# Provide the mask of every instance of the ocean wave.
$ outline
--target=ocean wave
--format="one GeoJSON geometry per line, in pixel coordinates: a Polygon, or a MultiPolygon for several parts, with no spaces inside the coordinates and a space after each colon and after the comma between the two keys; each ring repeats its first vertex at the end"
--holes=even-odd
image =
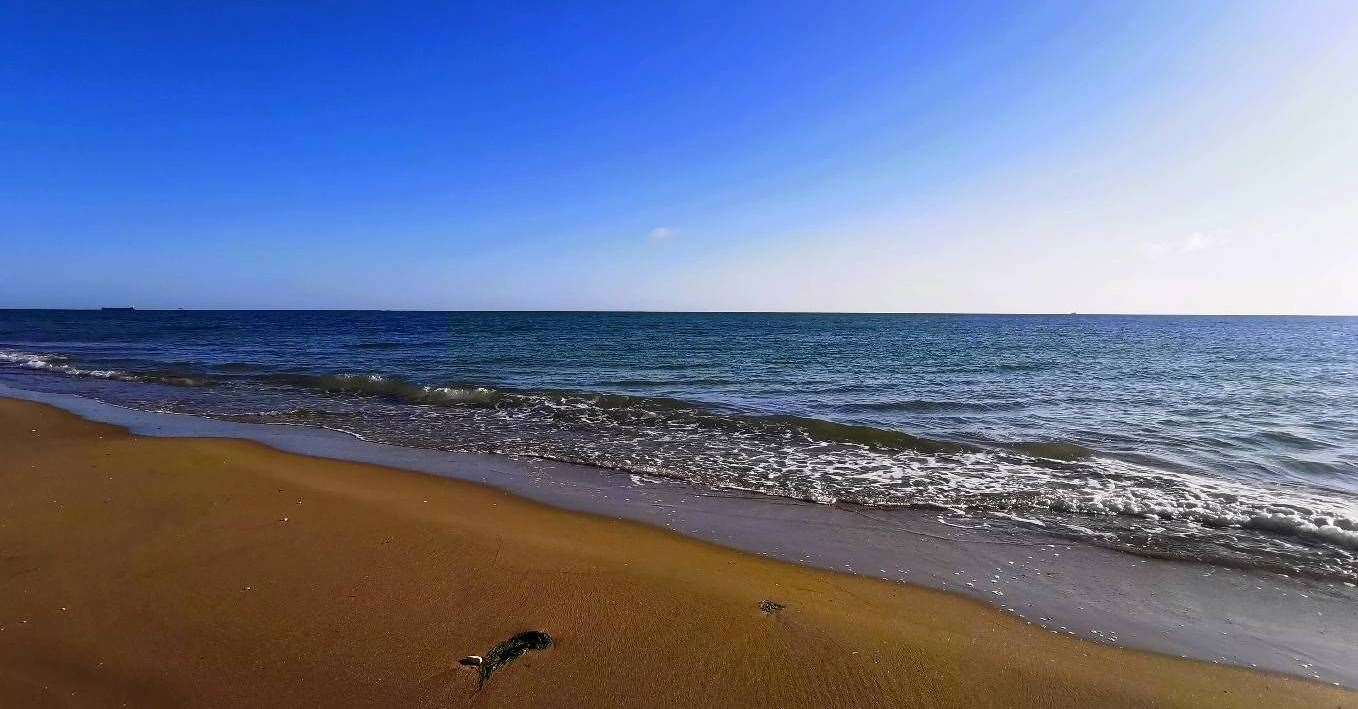
{"type": "Polygon", "coordinates": [[[265,378],[269,383],[300,387],[324,393],[375,396],[406,403],[443,406],[537,410],[545,417],[584,424],[684,427],[765,436],[771,439],[791,438],[817,442],[926,453],[976,451],[975,447],[965,444],[924,438],[892,430],[791,415],[744,415],[671,398],[557,390],[525,391],[500,390],[481,386],[428,386],[381,374],[340,373],[323,375],[303,374],[270,375],[265,378]]]}
{"type": "Polygon", "coordinates": [[[997,442],[980,445],[925,438],[893,430],[790,415],[745,415],[669,398],[553,390],[514,391],[475,386],[430,386],[378,374],[270,375],[267,381],[323,393],[381,397],[392,401],[454,409],[498,411],[506,435],[547,428],[551,433],[524,447],[491,446],[492,451],[526,455],[822,503],[842,502],[883,507],[917,507],[985,514],[1078,516],[1084,518],[1133,518],[1222,529],[1233,528],[1308,540],[1352,550],[1358,547],[1357,515],[1304,495],[1268,494],[1243,485],[1187,473],[1172,472],[1101,456],[1097,451],[1070,441],[997,442]],[[636,445],[646,446],[646,428],[664,433],[666,446],[637,452],[636,445]],[[597,445],[573,436],[560,446],[550,441],[562,428],[597,439],[597,445]]]}
{"type": "Polygon", "coordinates": [[[1358,580],[1353,551],[1358,550],[1358,508],[1338,500],[1321,498],[1299,490],[1263,490],[1197,475],[1170,472],[1094,455],[1054,468],[1037,459],[1004,451],[935,452],[927,454],[867,446],[852,450],[739,437],[695,444],[681,455],[618,450],[615,443],[559,448],[539,443],[531,448],[534,455],[629,472],[680,478],[709,487],[732,489],[827,504],[846,503],[871,507],[939,510],[969,518],[990,515],[1037,521],[1048,532],[1134,551],[1149,548],[1169,549],[1183,558],[1213,559],[1236,566],[1256,566],[1322,578],[1358,580]],[[715,472],[732,468],[730,455],[740,456],[734,475],[715,472]],[[1299,552],[1289,539],[1314,547],[1299,552]]]}
{"type": "MultiPolygon", "coordinates": [[[[184,410],[238,420],[326,426],[382,443],[532,456],[635,474],[677,479],[708,488],[731,489],[827,504],[848,503],[877,507],[911,507],[1040,526],[1046,531],[1136,549],[1161,548],[1172,540],[1196,551],[1207,544],[1224,558],[1239,555],[1262,567],[1281,559],[1308,574],[1355,579],[1354,552],[1358,552],[1358,507],[1342,495],[1284,485],[1257,485],[1113,457],[1070,440],[990,441],[971,435],[969,443],[921,437],[895,430],[792,415],[762,415],[671,398],[563,390],[523,390],[460,384],[426,384],[378,373],[310,373],[264,374],[242,367],[242,376],[214,379],[220,388],[203,391],[203,404],[184,410]],[[248,410],[235,414],[212,414],[227,387],[248,410]],[[402,403],[425,407],[416,415],[402,403]]],[[[171,374],[83,368],[60,356],[0,350],[0,364],[79,377],[146,383],[171,374]]]]}
{"type": "Polygon", "coordinates": [[[324,375],[298,374],[280,374],[266,376],[265,380],[271,383],[302,387],[321,392],[381,396],[392,398],[408,403],[468,406],[493,406],[505,397],[502,393],[486,387],[439,387],[415,384],[401,379],[377,374],[358,374],[340,373],[324,375]]]}
{"type": "Polygon", "coordinates": [[[1342,517],[1315,516],[1308,517],[1295,511],[1271,511],[1251,516],[1240,524],[1243,528],[1259,530],[1322,541],[1352,550],[1358,550],[1358,520],[1342,517]]]}
{"type": "Polygon", "coordinates": [[[858,444],[866,447],[887,450],[913,451],[921,453],[957,453],[977,450],[973,447],[965,444],[924,438],[892,430],[862,425],[843,424],[820,419],[796,416],[780,415],[774,416],[748,417],[756,425],[785,428],[804,432],[814,439],[828,442],[858,444]]]}
{"type": "Polygon", "coordinates": [[[1017,442],[996,444],[1002,447],[1021,452],[1039,458],[1062,461],[1076,461],[1088,459],[1096,455],[1097,451],[1073,442],[1049,441],[1041,441],[1039,442],[1017,442]]]}
{"type": "Polygon", "coordinates": [[[1294,433],[1280,430],[1262,430],[1252,435],[1256,439],[1267,444],[1287,447],[1296,450],[1306,451],[1319,450],[1333,447],[1332,444],[1294,433]]]}
{"type": "Polygon", "coordinates": [[[494,447],[494,451],[539,457],[822,503],[846,502],[878,507],[910,507],[1021,516],[1061,515],[1088,518],[1133,518],[1219,529],[1238,528],[1358,550],[1353,515],[1303,495],[1269,494],[1221,480],[1157,469],[1100,456],[1099,452],[1073,442],[1043,441],[996,443],[983,446],[924,438],[897,431],[789,415],[752,416],[708,409],[692,403],[658,397],[555,391],[503,391],[481,387],[432,387],[374,374],[293,375],[280,380],[324,392],[382,396],[403,402],[465,408],[491,408],[510,412],[505,428],[541,425],[547,419],[599,438],[597,446],[575,439],[557,446],[545,438],[525,447],[494,447]],[[670,449],[634,451],[641,428],[661,428],[670,449]],[[720,473],[733,467],[732,454],[739,457],[738,474],[720,473]]]}
{"type": "Polygon", "coordinates": [[[175,372],[161,372],[155,371],[133,372],[115,369],[83,369],[68,363],[72,361],[65,356],[11,351],[0,351],[0,363],[25,369],[39,371],[68,376],[141,383],[162,384],[176,386],[194,387],[206,385],[208,381],[204,378],[190,376],[175,372]]]}

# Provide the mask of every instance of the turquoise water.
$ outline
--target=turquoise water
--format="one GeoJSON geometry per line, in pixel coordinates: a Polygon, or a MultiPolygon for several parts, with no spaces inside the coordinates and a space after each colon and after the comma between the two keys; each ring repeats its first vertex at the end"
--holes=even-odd
{"type": "Polygon", "coordinates": [[[961,525],[999,519],[1134,552],[1358,581],[1358,318],[518,313],[0,311],[0,380],[23,388],[73,392],[128,406],[248,421],[317,425],[379,441],[426,448],[532,456],[587,464],[622,474],[660,477],[822,503],[925,508],[961,525]]]}

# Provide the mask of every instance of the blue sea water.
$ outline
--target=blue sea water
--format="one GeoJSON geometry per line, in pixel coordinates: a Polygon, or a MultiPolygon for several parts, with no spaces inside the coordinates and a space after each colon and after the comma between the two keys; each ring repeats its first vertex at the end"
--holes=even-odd
{"type": "Polygon", "coordinates": [[[247,421],[323,426],[372,440],[426,448],[540,457],[591,465],[606,470],[822,503],[926,508],[967,525],[998,519],[1127,551],[1352,581],[1358,580],[1358,318],[757,314],[87,311],[0,311],[0,380],[15,387],[76,393],[127,406],[247,421]]]}

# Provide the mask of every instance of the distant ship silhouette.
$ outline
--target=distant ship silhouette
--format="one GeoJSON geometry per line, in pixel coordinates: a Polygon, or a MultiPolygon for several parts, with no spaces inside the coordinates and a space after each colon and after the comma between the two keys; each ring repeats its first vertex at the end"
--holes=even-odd
{"type": "Polygon", "coordinates": [[[128,312],[135,311],[135,307],[102,307],[100,311],[115,312],[128,312]]]}

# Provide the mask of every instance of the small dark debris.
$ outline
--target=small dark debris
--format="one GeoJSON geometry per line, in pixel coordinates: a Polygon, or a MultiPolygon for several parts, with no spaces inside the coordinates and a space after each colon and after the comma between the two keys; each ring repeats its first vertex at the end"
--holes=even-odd
{"type": "Polygon", "coordinates": [[[553,640],[547,633],[540,631],[526,631],[518,634],[498,644],[488,652],[480,665],[480,676],[478,689],[484,686],[494,672],[532,650],[545,650],[553,644],[553,640]]]}
{"type": "Polygon", "coordinates": [[[760,603],[759,607],[761,612],[767,615],[773,615],[784,609],[787,606],[770,600],[765,600],[760,603]]]}
{"type": "Polygon", "coordinates": [[[459,662],[460,665],[470,667],[476,667],[483,664],[483,657],[476,655],[473,655],[462,658],[459,662]]]}

